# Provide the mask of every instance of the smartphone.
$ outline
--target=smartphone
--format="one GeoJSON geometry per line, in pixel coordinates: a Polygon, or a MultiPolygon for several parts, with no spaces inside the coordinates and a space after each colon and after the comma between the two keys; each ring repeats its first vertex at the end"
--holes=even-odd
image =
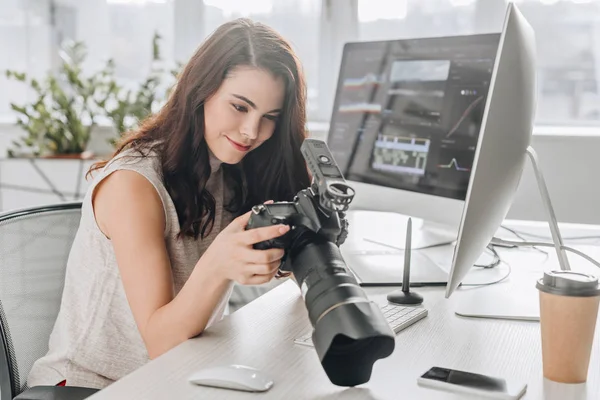
{"type": "Polygon", "coordinates": [[[419,385],[448,391],[476,395],[474,396],[496,399],[516,400],[521,398],[525,393],[527,386],[525,382],[509,382],[505,379],[478,374],[469,372],[438,367],[433,367],[417,379],[419,385]]]}

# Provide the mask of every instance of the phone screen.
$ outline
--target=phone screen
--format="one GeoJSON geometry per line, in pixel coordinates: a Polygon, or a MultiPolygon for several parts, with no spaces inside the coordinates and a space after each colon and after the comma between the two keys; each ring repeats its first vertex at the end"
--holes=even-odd
{"type": "Polygon", "coordinates": [[[447,383],[461,386],[485,391],[495,393],[505,393],[510,395],[514,395],[514,388],[510,388],[505,380],[484,375],[461,371],[437,367],[433,367],[424,374],[423,374],[421,378],[439,381],[447,383]]]}

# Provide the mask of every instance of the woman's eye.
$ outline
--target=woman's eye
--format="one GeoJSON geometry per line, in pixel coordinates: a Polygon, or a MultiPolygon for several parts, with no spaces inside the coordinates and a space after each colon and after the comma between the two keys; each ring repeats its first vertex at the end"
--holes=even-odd
{"type": "Polygon", "coordinates": [[[246,112],[247,110],[247,108],[246,107],[235,104],[232,104],[233,107],[236,111],[241,112],[246,112]]]}
{"type": "Polygon", "coordinates": [[[265,118],[271,121],[276,122],[278,120],[278,116],[269,115],[265,115],[265,118]]]}

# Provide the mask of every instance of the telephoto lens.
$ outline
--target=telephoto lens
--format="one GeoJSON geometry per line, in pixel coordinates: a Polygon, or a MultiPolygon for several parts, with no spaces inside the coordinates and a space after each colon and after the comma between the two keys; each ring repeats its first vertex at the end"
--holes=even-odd
{"type": "Polygon", "coordinates": [[[379,306],[369,300],[353,275],[349,273],[338,247],[331,242],[315,237],[303,245],[296,243],[292,246],[291,261],[294,276],[302,291],[311,324],[313,328],[312,340],[325,372],[332,383],[339,386],[354,386],[369,382],[375,361],[391,355],[395,347],[395,336],[387,321],[381,312],[379,306]]]}

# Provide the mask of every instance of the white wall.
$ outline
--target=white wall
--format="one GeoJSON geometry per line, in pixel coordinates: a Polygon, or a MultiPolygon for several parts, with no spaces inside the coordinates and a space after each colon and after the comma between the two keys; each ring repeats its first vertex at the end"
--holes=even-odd
{"type": "MultiPolygon", "coordinates": [[[[598,135],[579,135],[575,136],[555,135],[534,135],[532,145],[538,154],[541,166],[555,210],[558,220],[567,222],[600,224],[600,126],[598,135]]],[[[508,217],[515,219],[523,219],[546,220],[534,175],[530,164],[528,163],[508,217]]]]}

